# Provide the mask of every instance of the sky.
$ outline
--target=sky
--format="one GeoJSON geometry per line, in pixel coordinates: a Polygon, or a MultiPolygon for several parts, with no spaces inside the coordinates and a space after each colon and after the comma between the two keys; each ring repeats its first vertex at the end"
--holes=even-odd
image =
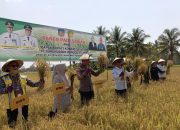
{"type": "Polygon", "coordinates": [[[121,27],[123,32],[124,31],[131,33],[132,29],[139,27],[144,30],[145,33],[151,36],[147,41],[153,42],[157,39],[160,34],[162,34],[164,29],[168,28],[170,29],[175,27],[180,28],[180,16],[179,14],[180,10],[179,6],[180,4],[180,0],[0,0],[0,17],[23,21],[40,24],[51,26],[58,27],[66,28],[90,33],[97,28],[96,27],[101,25],[111,30],[116,24],[121,27]]]}

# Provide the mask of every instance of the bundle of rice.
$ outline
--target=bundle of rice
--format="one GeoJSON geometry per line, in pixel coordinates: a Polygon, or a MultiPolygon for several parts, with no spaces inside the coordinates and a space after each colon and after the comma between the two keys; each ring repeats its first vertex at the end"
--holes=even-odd
{"type": "MultiPolygon", "coordinates": [[[[39,79],[44,80],[45,77],[48,77],[49,72],[50,68],[49,70],[49,65],[46,61],[46,60],[42,58],[38,58],[35,63],[37,71],[38,71],[39,79]]],[[[44,88],[44,86],[41,86],[37,89],[40,90],[44,88]]]]}
{"type": "Polygon", "coordinates": [[[168,60],[167,63],[167,69],[166,74],[170,74],[170,69],[173,65],[173,61],[172,60],[168,60]]]}
{"type": "Polygon", "coordinates": [[[148,65],[144,63],[143,63],[141,64],[140,64],[137,70],[137,73],[140,75],[146,74],[148,70],[148,65]]]}
{"type": "Polygon", "coordinates": [[[142,59],[139,57],[135,57],[133,61],[133,65],[134,69],[136,69],[137,70],[139,66],[143,63],[143,59],[142,59]]]}
{"type": "Polygon", "coordinates": [[[122,59],[124,59],[124,68],[128,71],[132,71],[133,69],[133,60],[130,58],[127,57],[122,59]]]}
{"type": "Polygon", "coordinates": [[[107,65],[109,61],[109,60],[106,54],[105,53],[101,53],[97,59],[98,61],[98,63],[100,67],[100,69],[104,70],[107,65]]]}

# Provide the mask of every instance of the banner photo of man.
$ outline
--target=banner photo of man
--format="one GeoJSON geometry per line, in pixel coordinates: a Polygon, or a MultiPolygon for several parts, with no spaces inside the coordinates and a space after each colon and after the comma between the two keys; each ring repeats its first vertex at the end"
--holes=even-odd
{"type": "Polygon", "coordinates": [[[2,18],[0,18],[0,52],[1,50],[0,60],[6,60],[10,58],[20,59],[23,60],[27,61],[31,61],[35,59],[40,56],[48,57],[46,58],[49,60],[54,60],[52,61],[61,60],[78,60],[81,55],[85,53],[89,53],[95,58],[101,53],[106,51],[106,44],[105,37],[103,36],[89,33],[72,30],[63,28],[53,27],[36,24],[19,21],[2,18]]]}

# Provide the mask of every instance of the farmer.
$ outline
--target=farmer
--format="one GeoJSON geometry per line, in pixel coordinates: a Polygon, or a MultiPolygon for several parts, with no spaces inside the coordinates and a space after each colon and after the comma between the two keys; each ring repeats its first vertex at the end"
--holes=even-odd
{"type": "Polygon", "coordinates": [[[57,112],[61,110],[63,113],[66,109],[67,111],[68,105],[69,107],[71,103],[71,99],[72,87],[70,81],[65,73],[66,72],[66,68],[65,64],[60,64],[56,65],[53,72],[52,81],[53,84],[61,83],[63,82],[65,86],[66,92],[62,94],[59,94],[54,97],[54,102],[53,111],[49,112],[49,115],[47,115],[51,118],[54,117],[57,112]]]}
{"type": "MultiPolygon", "coordinates": [[[[44,79],[40,79],[40,81],[38,82],[33,82],[24,76],[20,75],[19,72],[19,68],[23,65],[23,61],[22,60],[10,59],[2,66],[2,71],[9,73],[1,77],[0,78],[0,94],[4,94],[5,97],[4,104],[5,102],[4,106],[6,107],[7,111],[8,124],[10,128],[14,128],[16,124],[18,113],[18,109],[12,110],[11,111],[11,106],[10,104],[12,100],[19,96],[27,94],[26,93],[26,86],[37,87],[39,86],[40,87],[44,85],[44,79]]],[[[24,105],[23,107],[22,105],[22,114],[24,118],[25,121],[28,121],[28,105],[24,105]]]]}
{"type": "Polygon", "coordinates": [[[151,76],[151,80],[156,81],[160,80],[159,79],[158,71],[159,72],[160,71],[158,67],[157,66],[157,61],[152,61],[150,71],[151,76]]]}
{"type": "Polygon", "coordinates": [[[81,105],[88,105],[90,100],[94,98],[94,93],[93,86],[91,78],[91,73],[93,76],[97,76],[101,73],[100,71],[96,71],[96,72],[89,66],[90,60],[91,59],[92,59],[89,54],[83,54],[80,58],[81,61],[82,59],[82,62],[77,70],[77,76],[80,82],[80,86],[79,90],[81,101],[81,105]]]}
{"type": "Polygon", "coordinates": [[[165,60],[164,59],[160,59],[158,62],[157,68],[158,67],[160,71],[158,72],[159,78],[160,79],[164,80],[165,78],[166,80],[166,71],[167,69],[165,64],[165,60]]]}
{"type": "Polygon", "coordinates": [[[115,58],[112,63],[113,67],[114,65],[112,72],[113,77],[115,81],[115,90],[116,94],[122,96],[120,97],[126,98],[127,94],[127,84],[126,77],[129,77],[133,75],[133,71],[129,72],[124,69],[124,62],[123,58],[115,58]]]}

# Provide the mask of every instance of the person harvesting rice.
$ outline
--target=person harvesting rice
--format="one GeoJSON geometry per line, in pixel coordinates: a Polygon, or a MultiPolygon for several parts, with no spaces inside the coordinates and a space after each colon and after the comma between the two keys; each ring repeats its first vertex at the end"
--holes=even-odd
{"type": "MultiPolygon", "coordinates": [[[[12,108],[11,104],[12,100],[22,95],[26,95],[26,86],[37,87],[45,86],[44,85],[45,82],[44,79],[40,79],[39,82],[33,82],[24,76],[20,75],[19,72],[19,68],[23,65],[23,61],[22,60],[10,59],[2,66],[2,71],[9,73],[1,77],[0,78],[0,94],[4,94],[5,98],[6,99],[2,102],[6,103],[3,105],[6,107],[7,111],[8,124],[10,128],[14,128],[16,124],[18,113],[18,109],[16,109],[12,110],[12,108]]],[[[23,107],[22,105],[22,111],[23,119],[26,121],[24,122],[28,121],[28,105],[24,105],[23,107]]]]}
{"type": "Polygon", "coordinates": [[[65,64],[59,64],[55,66],[53,72],[52,81],[53,85],[55,85],[59,83],[64,83],[64,86],[66,91],[64,93],[55,95],[54,100],[54,102],[53,111],[50,111],[48,116],[51,118],[55,116],[55,115],[58,111],[62,111],[62,112],[66,111],[69,106],[70,106],[71,102],[72,87],[70,81],[65,73],[66,72],[66,68],[65,64]]]}
{"type": "Polygon", "coordinates": [[[80,82],[80,86],[79,90],[81,101],[81,105],[88,105],[90,100],[94,98],[94,93],[93,86],[91,78],[91,75],[96,76],[98,76],[101,72],[100,70],[96,71],[95,71],[89,66],[90,60],[91,59],[92,59],[89,54],[83,54],[80,58],[81,61],[82,59],[82,62],[77,70],[77,76],[80,82]]]}
{"type": "Polygon", "coordinates": [[[159,78],[160,79],[165,80],[166,78],[166,72],[167,68],[165,64],[165,60],[164,59],[160,59],[158,62],[157,68],[158,67],[160,71],[158,72],[159,78]]]}
{"type": "Polygon", "coordinates": [[[126,77],[134,76],[133,75],[133,71],[129,72],[124,69],[124,62],[123,58],[115,58],[112,63],[113,67],[114,65],[112,72],[113,77],[115,81],[115,90],[116,94],[124,98],[127,96],[127,84],[126,77]]]}

